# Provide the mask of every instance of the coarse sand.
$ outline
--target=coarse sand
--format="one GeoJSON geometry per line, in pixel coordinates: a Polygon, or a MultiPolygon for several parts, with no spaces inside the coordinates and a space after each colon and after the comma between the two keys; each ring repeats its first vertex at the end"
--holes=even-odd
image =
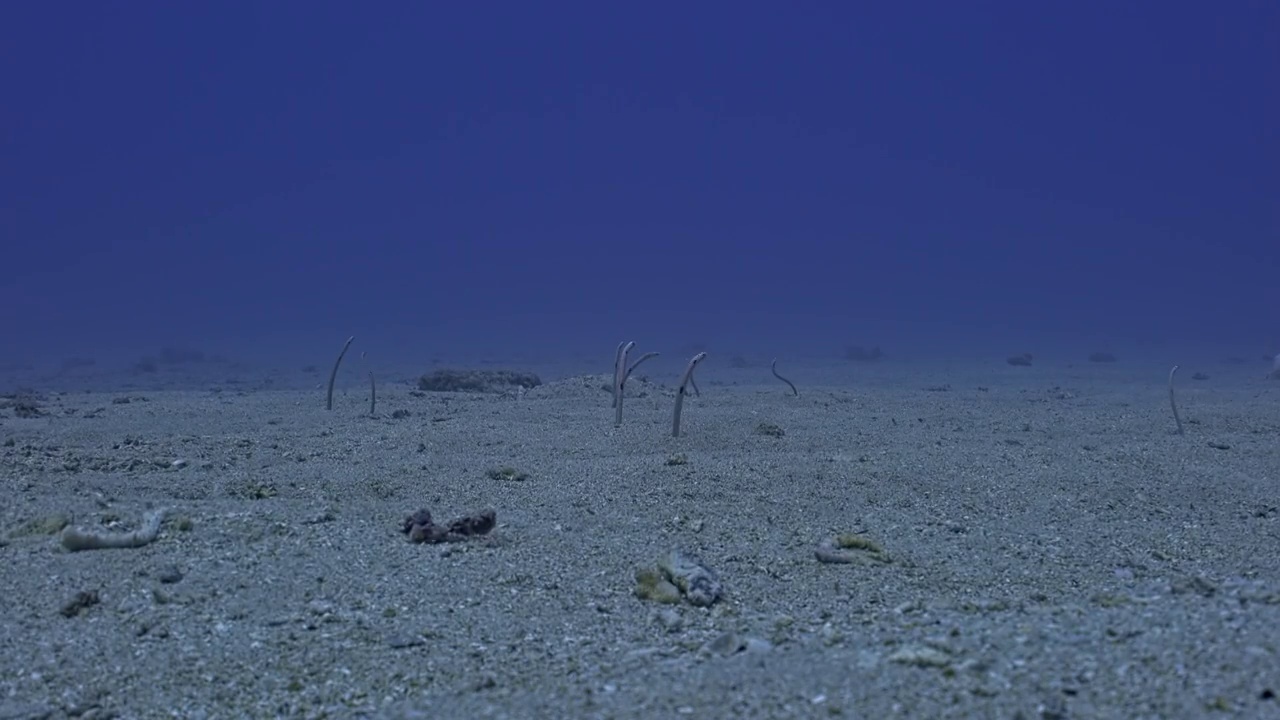
{"type": "Polygon", "coordinates": [[[272,390],[241,385],[30,393],[0,404],[1,718],[306,718],[1128,718],[1280,717],[1280,385],[1251,368],[1214,367],[1202,382],[1178,375],[1184,435],[1175,434],[1163,369],[1092,365],[1014,368],[1001,363],[898,367],[887,361],[845,367],[783,367],[800,396],[769,375],[769,365],[717,369],[714,358],[697,371],[701,394],[685,400],[682,438],[670,437],[676,375],[630,381],[623,425],[615,429],[607,374],[545,373],[541,387],[497,394],[422,392],[406,377],[379,387],[376,415],[369,417],[367,387],[352,376],[326,413],[324,388],[272,390]],[[637,576],[678,550],[715,574],[724,593],[708,607],[639,598],[637,576]],[[452,542],[414,544],[403,532],[405,517],[421,508],[439,523],[492,508],[497,528],[452,542]],[[70,552],[61,545],[63,527],[125,534],[166,510],[158,537],[138,547],[70,552]],[[822,562],[823,550],[845,552],[853,562],[822,562]]]}

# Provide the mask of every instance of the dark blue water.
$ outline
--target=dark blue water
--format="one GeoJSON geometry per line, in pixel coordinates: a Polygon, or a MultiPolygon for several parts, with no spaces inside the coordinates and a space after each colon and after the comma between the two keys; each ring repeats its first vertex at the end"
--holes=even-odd
{"type": "Polygon", "coordinates": [[[255,364],[326,365],[348,334],[359,336],[362,351],[409,365],[454,357],[599,356],[605,373],[618,340],[637,339],[642,346],[837,358],[849,344],[881,346],[887,358],[1006,355],[1012,352],[1240,356],[1253,363],[1279,351],[1280,169],[1280,6],[1264,3],[1130,5],[1013,3],[821,4],[490,4],[285,2],[201,4],[138,2],[108,5],[11,4],[0,10],[0,264],[0,365],[56,368],[73,357],[124,368],[169,346],[255,364]]]}

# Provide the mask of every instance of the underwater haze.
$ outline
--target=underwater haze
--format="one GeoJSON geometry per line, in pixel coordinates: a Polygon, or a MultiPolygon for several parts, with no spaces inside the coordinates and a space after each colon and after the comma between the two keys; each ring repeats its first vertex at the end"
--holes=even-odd
{"type": "Polygon", "coordinates": [[[606,373],[619,340],[638,340],[642,349],[708,348],[716,352],[840,359],[848,346],[881,347],[887,358],[1004,357],[1021,351],[1083,359],[1091,352],[1249,359],[1280,352],[1280,46],[1280,5],[1265,2],[1175,3],[432,3],[246,2],[8,3],[0,12],[0,109],[1,366],[55,368],[71,358],[122,368],[162,348],[186,348],[251,364],[326,367],[349,334],[373,355],[424,368],[433,359],[526,358],[590,362],[606,373]]]}

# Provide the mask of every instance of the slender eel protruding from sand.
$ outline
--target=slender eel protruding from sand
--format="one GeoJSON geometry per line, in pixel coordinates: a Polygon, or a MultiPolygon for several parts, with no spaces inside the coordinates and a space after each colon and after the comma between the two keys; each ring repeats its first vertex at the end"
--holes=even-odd
{"type": "Polygon", "coordinates": [[[1174,375],[1180,366],[1174,365],[1169,374],[1168,385],[1170,402],[1177,429],[1177,434],[1182,435],[1184,432],[1176,403],[1174,385],[1174,375]]]}
{"type": "Polygon", "coordinates": [[[788,385],[792,391],[794,396],[798,396],[798,391],[793,383],[786,378],[780,375],[776,369],[777,360],[776,358],[772,360],[771,371],[774,377],[780,380],[788,385]]]}
{"type": "Polygon", "coordinates": [[[651,351],[642,354],[626,371],[622,380],[622,391],[625,391],[625,385],[627,381],[634,372],[638,366],[647,360],[661,355],[657,352],[651,351]]]}
{"type": "MultiPolygon", "coordinates": [[[[370,367],[367,371],[370,384],[370,404],[369,417],[375,417],[376,405],[376,382],[373,370],[370,367]]],[[[361,360],[365,362],[367,368],[368,364],[367,352],[361,352],[361,360]]]]}
{"type": "Polygon", "coordinates": [[[623,379],[624,386],[627,379],[633,374],[637,367],[645,361],[654,357],[658,357],[660,353],[653,351],[642,354],[628,369],[623,379]]]}
{"type": "Polygon", "coordinates": [[[677,390],[674,411],[672,437],[680,437],[680,426],[683,400],[687,392],[687,387],[692,383],[693,373],[699,363],[706,358],[707,352],[699,352],[690,361],[683,375],[677,390]]]}
{"type": "Polygon", "coordinates": [[[615,410],[615,427],[620,426],[622,421],[623,387],[625,382],[627,353],[636,345],[634,341],[619,343],[615,359],[615,366],[613,382],[613,406],[615,410]]]}
{"type": "Polygon", "coordinates": [[[328,382],[326,408],[328,410],[332,410],[333,396],[334,386],[339,367],[343,358],[354,340],[354,336],[350,336],[345,343],[336,360],[334,365],[328,382]]]}
{"type": "Polygon", "coordinates": [[[62,530],[61,543],[69,551],[100,549],[138,548],[149,544],[157,539],[162,522],[169,511],[168,509],[159,509],[146,514],[141,527],[135,531],[127,533],[115,533],[86,530],[70,526],[62,530]]]}
{"type": "Polygon", "coordinates": [[[628,354],[636,342],[620,343],[615,363],[613,406],[616,410],[615,419],[615,427],[620,426],[622,417],[622,401],[625,391],[625,384],[637,367],[647,360],[658,356],[659,352],[647,352],[643,354],[632,364],[628,368],[627,363],[628,354]]]}

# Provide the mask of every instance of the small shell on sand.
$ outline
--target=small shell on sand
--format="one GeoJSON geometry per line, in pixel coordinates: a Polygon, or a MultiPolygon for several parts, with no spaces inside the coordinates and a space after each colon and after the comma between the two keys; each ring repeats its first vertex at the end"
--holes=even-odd
{"type": "Polygon", "coordinates": [[[701,607],[708,607],[721,598],[723,591],[722,586],[715,572],[690,553],[675,549],[659,559],[658,566],[667,577],[683,594],[691,604],[701,607]]]}
{"type": "Polygon", "coordinates": [[[722,597],[723,589],[716,573],[691,554],[681,550],[672,550],[659,558],[655,566],[642,568],[636,572],[636,595],[641,598],[666,603],[676,603],[683,599],[698,607],[709,607],[722,597]]]}

